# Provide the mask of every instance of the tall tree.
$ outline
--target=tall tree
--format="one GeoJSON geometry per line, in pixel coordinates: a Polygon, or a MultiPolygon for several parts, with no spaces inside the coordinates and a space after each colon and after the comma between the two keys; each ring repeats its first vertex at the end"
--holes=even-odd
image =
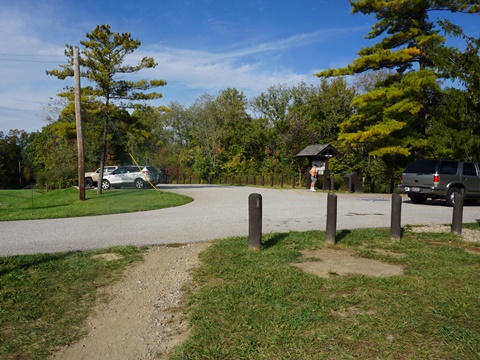
{"type": "Polygon", "coordinates": [[[352,104],[356,111],[347,121],[341,124],[340,139],[349,144],[368,144],[370,154],[384,157],[394,163],[401,157],[406,157],[416,154],[428,154],[432,145],[427,139],[442,91],[438,81],[441,75],[434,62],[434,56],[444,45],[445,38],[439,34],[439,30],[434,21],[429,18],[429,13],[433,11],[441,11],[474,13],[480,11],[478,1],[436,0],[351,0],[352,13],[375,14],[377,21],[366,38],[381,38],[377,44],[360,50],[358,58],[345,68],[322,71],[317,76],[326,77],[356,74],[383,69],[395,70],[372,90],[357,97],[352,104]]]}
{"type": "Polygon", "coordinates": [[[451,139],[460,146],[452,150],[458,156],[457,150],[462,148],[465,150],[460,157],[477,160],[480,159],[480,139],[473,134],[480,134],[480,37],[474,37],[466,35],[462,28],[447,20],[439,22],[447,34],[464,41],[464,45],[461,49],[452,47],[444,48],[437,54],[436,61],[441,71],[455,83],[460,83],[459,89],[451,88],[447,89],[442,104],[445,110],[442,117],[439,119],[446,130],[450,127],[454,127],[456,131],[451,134],[459,134],[458,139],[451,139]],[[451,105],[455,106],[453,112],[451,105]],[[448,121],[454,119],[458,121],[448,121]]]}
{"type": "Polygon", "coordinates": [[[10,130],[6,136],[1,130],[0,133],[0,188],[17,188],[23,185],[24,179],[25,160],[23,158],[23,152],[28,144],[29,142],[29,135],[23,130],[18,130],[10,130]]]}
{"type": "Polygon", "coordinates": [[[267,135],[265,159],[267,166],[274,165],[278,168],[278,164],[272,164],[271,158],[276,154],[281,166],[289,170],[302,164],[296,163],[296,154],[304,147],[311,144],[335,141],[338,133],[338,124],[348,118],[351,112],[350,104],[354,95],[353,89],[348,87],[346,81],[341,77],[331,81],[324,79],[317,86],[302,84],[290,87],[283,85],[273,86],[269,88],[267,92],[261,94],[252,101],[251,106],[258,119],[263,121],[267,135]]]}
{"type": "MultiPolygon", "coordinates": [[[[132,74],[144,69],[153,68],[157,65],[152,57],[145,57],[136,65],[128,65],[124,64],[128,56],[138,49],[141,43],[138,39],[133,39],[130,33],[115,33],[111,31],[110,25],[98,25],[92,32],[86,34],[87,39],[79,42],[84,47],[80,49],[79,61],[81,68],[81,77],[87,79],[92,86],[85,87],[82,91],[102,102],[103,106],[102,111],[104,119],[103,130],[103,149],[100,166],[99,185],[101,183],[105,161],[108,125],[112,114],[115,113],[117,107],[128,108],[137,108],[142,107],[145,101],[161,98],[162,94],[155,92],[145,92],[150,89],[166,85],[165,80],[145,80],[131,81],[125,79],[125,75],[132,74]]],[[[49,75],[55,76],[62,80],[73,75],[73,46],[67,44],[65,54],[69,60],[69,64],[61,65],[61,69],[56,69],[45,72],[49,75]]],[[[101,186],[98,186],[98,193],[101,193],[101,186]]]]}

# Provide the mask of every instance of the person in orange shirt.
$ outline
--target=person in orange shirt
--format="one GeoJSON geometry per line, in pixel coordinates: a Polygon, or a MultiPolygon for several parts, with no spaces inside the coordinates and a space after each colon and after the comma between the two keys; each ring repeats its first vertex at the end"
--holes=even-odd
{"type": "Polygon", "coordinates": [[[315,189],[315,185],[317,181],[317,166],[314,164],[312,168],[309,171],[310,176],[311,174],[311,186],[310,191],[316,191],[315,189]]]}

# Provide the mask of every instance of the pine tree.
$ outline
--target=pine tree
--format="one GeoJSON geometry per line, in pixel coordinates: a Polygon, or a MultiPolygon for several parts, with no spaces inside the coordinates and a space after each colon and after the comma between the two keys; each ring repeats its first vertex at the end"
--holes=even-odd
{"type": "Polygon", "coordinates": [[[341,131],[339,139],[350,145],[360,144],[367,145],[371,155],[394,158],[404,156],[429,154],[433,145],[428,140],[428,133],[435,118],[436,107],[441,99],[442,90],[438,80],[443,76],[435,63],[436,55],[444,48],[445,38],[440,33],[440,29],[428,15],[433,11],[443,11],[473,13],[480,12],[479,1],[433,0],[351,0],[352,13],[374,14],[377,20],[367,38],[371,39],[380,38],[379,42],[372,46],[360,50],[358,58],[345,68],[327,70],[317,74],[320,78],[356,74],[387,69],[393,71],[372,90],[357,97],[353,100],[354,115],[340,125],[341,131]]]}
{"type": "MultiPolygon", "coordinates": [[[[161,98],[162,94],[155,92],[145,92],[150,89],[166,85],[165,80],[148,80],[130,81],[125,79],[125,75],[135,73],[143,69],[153,68],[157,65],[152,57],[143,57],[138,65],[124,65],[126,57],[138,49],[141,43],[138,39],[133,39],[130,33],[115,33],[111,31],[110,25],[98,25],[92,32],[86,34],[87,40],[79,41],[83,48],[80,52],[79,61],[81,67],[80,76],[94,85],[82,88],[82,95],[88,95],[100,101],[103,105],[102,112],[104,116],[103,137],[103,152],[101,161],[98,192],[101,193],[101,183],[106,152],[106,139],[107,129],[111,115],[116,112],[118,108],[140,108],[145,101],[161,98]]],[[[61,66],[61,70],[56,69],[45,72],[62,80],[73,75],[73,46],[67,44],[65,54],[69,59],[69,63],[61,66]]]]}

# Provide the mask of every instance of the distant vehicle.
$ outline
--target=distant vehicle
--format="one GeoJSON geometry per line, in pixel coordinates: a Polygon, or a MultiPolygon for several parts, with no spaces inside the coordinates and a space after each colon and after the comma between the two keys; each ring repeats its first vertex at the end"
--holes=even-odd
{"type": "Polygon", "coordinates": [[[102,189],[107,190],[111,188],[127,187],[132,186],[139,189],[144,188],[146,184],[150,182],[155,185],[159,182],[160,174],[156,168],[152,166],[144,166],[128,165],[119,167],[111,173],[104,176],[102,182],[102,189]]]}
{"type": "Polygon", "coordinates": [[[402,175],[402,179],[401,183],[398,187],[400,191],[406,192],[412,203],[419,204],[424,204],[427,199],[444,199],[447,206],[454,206],[455,193],[460,193],[464,195],[465,203],[475,203],[480,197],[480,171],[479,164],[474,162],[467,162],[452,160],[445,160],[423,159],[414,161],[407,165],[402,175]]]}
{"type": "MultiPolygon", "coordinates": [[[[93,172],[89,172],[85,173],[85,187],[89,187],[96,186],[98,182],[99,172],[100,174],[100,168],[93,172]]],[[[118,166],[116,165],[111,165],[107,166],[104,166],[104,176],[107,174],[112,172],[118,168],[118,166]]]]}

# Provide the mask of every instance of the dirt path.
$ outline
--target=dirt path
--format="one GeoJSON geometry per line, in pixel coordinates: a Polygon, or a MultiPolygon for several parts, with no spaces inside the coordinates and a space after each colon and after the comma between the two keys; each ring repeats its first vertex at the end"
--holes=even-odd
{"type": "Polygon", "coordinates": [[[113,359],[117,360],[146,359],[166,359],[169,351],[187,337],[189,327],[176,307],[181,303],[182,297],[181,288],[190,278],[190,270],[199,264],[198,255],[209,243],[195,243],[176,247],[159,246],[150,248],[145,255],[143,262],[130,268],[125,272],[123,280],[105,289],[105,292],[111,300],[96,307],[93,316],[87,320],[87,335],[77,343],[63,349],[52,355],[50,359],[77,360],[81,359],[96,360],[113,359]]]}

